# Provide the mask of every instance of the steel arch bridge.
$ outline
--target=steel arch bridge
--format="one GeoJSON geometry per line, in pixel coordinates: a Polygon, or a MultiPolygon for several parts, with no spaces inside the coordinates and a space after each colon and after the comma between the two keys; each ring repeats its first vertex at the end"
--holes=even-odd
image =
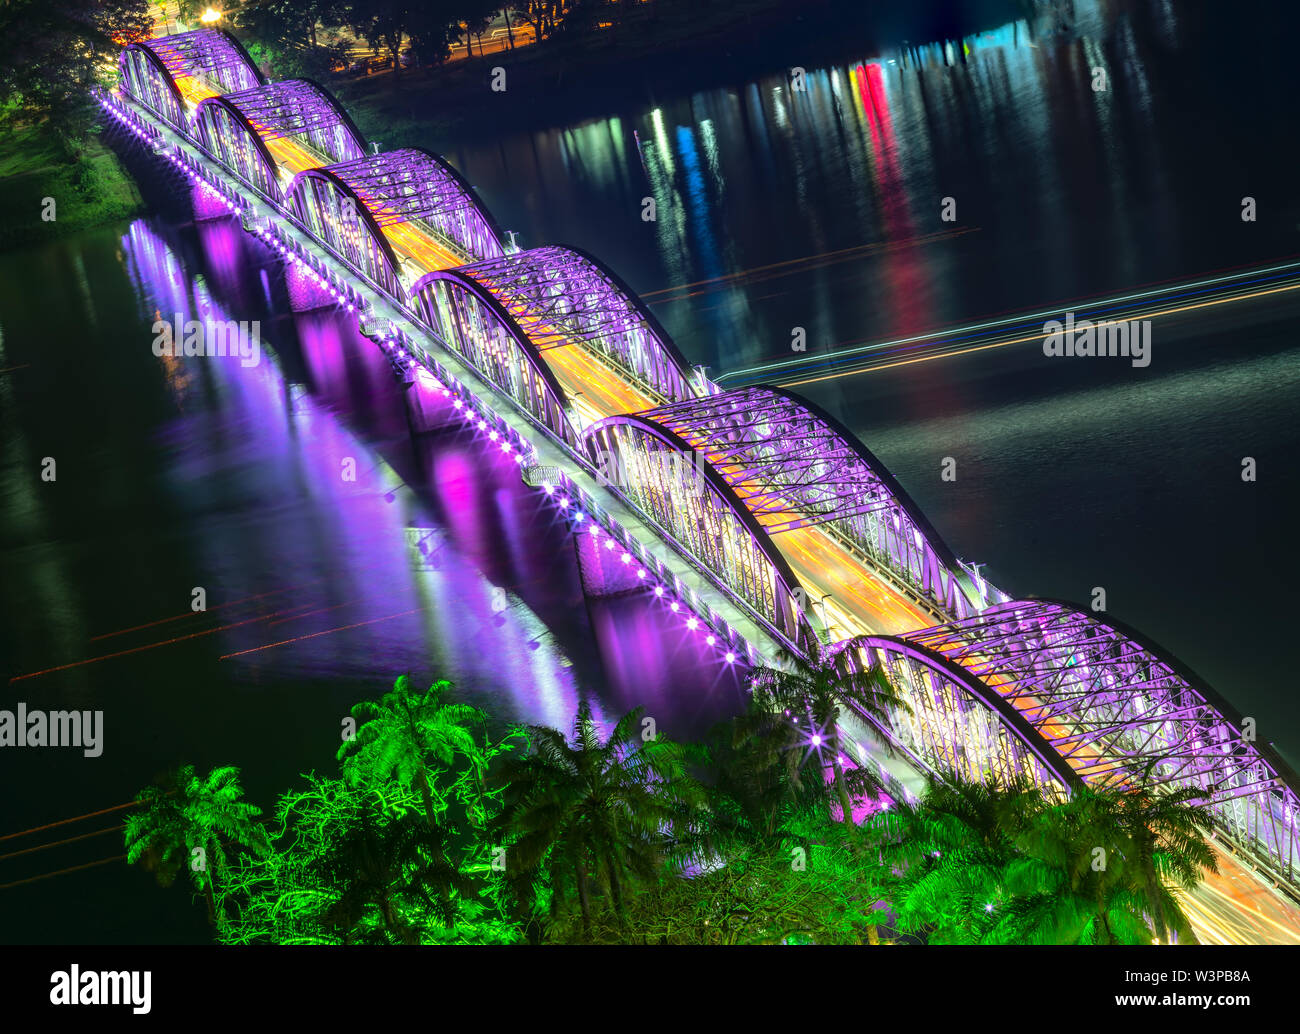
{"type": "Polygon", "coordinates": [[[859,650],[846,653],[843,663],[861,669],[877,667],[884,672],[904,707],[889,707],[884,722],[858,711],[857,718],[881,730],[923,770],[938,773],[951,772],[972,781],[1006,785],[1013,779],[1027,779],[1058,800],[1081,784],[1081,779],[1039,729],[980,677],[941,655],[902,636],[864,636],[859,650]]]}
{"type": "Polygon", "coordinates": [[[350,183],[337,172],[341,165],[303,170],[294,177],[285,192],[284,204],[298,222],[390,294],[400,296],[404,291],[400,274],[401,262],[370,208],[357,194],[350,183]]]}
{"type": "Polygon", "coordinates": [[[698,393],[692,382],[689,365],[668,334],[625,283],[605,265],[578,249],[549,245],[463,266],[458,272],[489,290],[540,354],[577,344],[585,357],[599,361],[638,389],[652,406],[693,397],[698,393]]]}
{"type": "MultiPolygon", "coordinates": [[[[797,650],[812,628],[791,596],[801,587],[779,548],[780,535],[814,527],[925,604],[939,623],[910,632],[870,636],[858,662],[881,664],[913,711],[891,716],[883,731],[923,769],[954,769],[973,778],[1002,780],[1020,772],[1058,795],[1084,782],[1121,784],[1149,774],[1159,785],[1200,787],[1227,842],[1297,893],[1296,778],[1268,747],[1241,740],[1239,715],[1167,655],[1123,626],[1057,602],[1013,601],[966,570],[883,465],[842,425],[813,405],[775,388],[726,391],[689,373],[689,364],[633,292],[602,264],[579,251],[552,246],[506,255],[496,225],[454,172],[425,151],[366,157],[363,137],[325,89],[304,80],[266,85],[238,44],[223,33],[203,31],[126,47],[120,62],[123,82],[109,109],[228,201],[266,239],[303,258],[302,241],[314,239],[399,306],[416,305],[415,337],[430,330],[588,472],[604,448],[619,455],[630,479],[619,495],[736,601],[763,620],[759,635],[797,650]],[[405,227],[436,237],[467,264],[430,273],[405,292],[393,233],[405,227]],[[575,402],[585,387],[613,378],[633,401],[580,431],[575,402]],[[249,186],[272,204],[247,205],[249,186]],[[693,451],[701,462],[684,470],[680,457],[693,451]],[[283,193],[281,165],[296,175],[283,193]]],[[[350,293],[361,308],[379,303],[367,290],[350,293]]]]}
{"type": "Polygon", "coordinates": [[[328,170],[347,187],[353,197],[367,209],[381,229],[411,223],[433,234],[465,263],[504,257],[501,228],[473,189],[446,160],[422,148],[403,148],[332,166],[328,170]]]}
{"type": "Polygon", "coordinates": [[[790,566],[723,474],[709,461],[693,464],[683,460],[694,452],[690,443],[648,413],[613,417],[590,425],[583,434],[590,460],[669,535],[688,546],[690,553],[786,640],[795,644],[811,632],[795,602],[802,588],[790,566]]]}
{"type": "Polygon", "coordinates": [[[187,99],[194,103],[207,96],[257,88],[266,82],[241,44],[226,31],[213,29],[200,30],[128,44],[119,57],[119,69],[129,92],[174,127],[188,132],[187,99]]]}
{"type": "MultiPolygon", "coordinates": [[[[286,138],[316,162],[316,167],[354,160],[366,156],[365,142],[350,118],[325,89],[306,79],[276,82],[246,90],[206,98],[199,103],[196,114],[198,138],[205,148],[245,183],[276,202],[282,202],[280,164],[270,150],[274,142],[286,138]]],[[[289,169],[292,174],[303,170],[289,169]]]]}
{"type": "Polygon", "coordinates": [[[1241,715],[1171,656],[1118,621],[1101,619],[1069,603],[1042,600],[1004,602],[972,617],[905,634],[902,639],[981,681],[1014,707],[1081,779],[1091,784],[1127,786],[1142,782],[1172,789],[1200,789],[1218,830],[1293,887],[1300,885],[1300,801],[1297,797],[1300,780],[1270,746],[1249,740],[1241,715]]]}

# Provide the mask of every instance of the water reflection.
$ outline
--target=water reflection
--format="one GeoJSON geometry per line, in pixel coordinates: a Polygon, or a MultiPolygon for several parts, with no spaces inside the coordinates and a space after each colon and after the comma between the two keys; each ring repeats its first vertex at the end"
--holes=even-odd
{"type": "MultiPolygon", "coordinates": [[[[238,358],[160,358],[179,415],[163,432],[170,445],[168,486],[182,506],[218,503],[232,511],[199,535],[211,602],[275,598],[251,617],[237,608],[217,630],[219,660],[230,665],[232,680],[268,686],[283,677],[364,681],[405,671],[450,677],[497,716],[569,725],[580,691],[594,692],[602,721],[642,704],[682,734],[695,734],[742,703],[735,668],[721,664],[646,590],[587,605],[571,529],[545,495],[522,484],[517,466],[467,427],[436,394],[398,381],[383,354],[358,331],[355,320],[328,306],[291,272],[281,292],[292,299],[292,332],[261,342],[262,363],[246,369],[238,358]],[[289,382],[280,359],[294,352],[307,386],[289,382]]],[[[144,222],[134,224],[124,241],[146,309],[201,321],[229,321],[233,297],[242,316],[257,309],[249,289],[267,269],[233,218],[201,220],[197,236],[205,275],[189,279],[175,249],[144,222]]]]}

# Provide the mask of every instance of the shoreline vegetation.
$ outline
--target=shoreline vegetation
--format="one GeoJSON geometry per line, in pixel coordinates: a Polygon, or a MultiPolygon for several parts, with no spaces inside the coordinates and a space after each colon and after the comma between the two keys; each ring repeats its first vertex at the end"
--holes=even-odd
{"type": "Polygon", "coordinates": [[[111,146],[103,139],[101,127],[93,128],[78,145],[70,142],[46,125],[28,126],[0,126],[0,251],[28,246],[90,230],[140,214],[146,208],[136,182],[111,146]],[[47,199],[53,199],[52,220],[47,199]]]}
{"type": "Polygon", "coordinates": [[[932,777],[920,798],[839,757],[838,713],[848,705],[874,715],[899,704],[880,671],[847,673],[830,649],[789,669],[757,668],[750,673],[751,707],[694,743],[673,741],[639,708],[602,728],[584,699],[570,730],[503,724],[457,698],[448,681],[419,690],[404,676],[378,700],[358,703],[344,724],[337,776],[304,773],[267,814],[243,797],[239,768],[221,764],[205,775],[184,764],[141,792],[123,827],[127,863],[147,869],[163,887],[188,883],[219,944],[640,944],[644,945],[869,944],[1190,944],[1197,940],[1179,896],[1216,868],[1207,813],[1194,803],[1196,787],[1163,794],[1141,785],[1075,788],[1068,798],[1014,777],[995,786],[948,773],[932,777]]]}
{"type": "MultiPolygon", "coordinates": [[[[591,19],[557,20],[538,43],[449,62],[428,63],[358,78],[321,74],[329,50],[260,32],[254,3],[241,23],[230,26],[271,77],[320,74],[350,111],[363,133],[385,147],[422,146],[445,151],[455,140],[513,129],[543,128],[556,122],[600,116],[622,105],[716,87],[777,71],[794,55],[809,65],[858,58],[910,40],[926,42],[953,39],[1030,14],[1038,0],[967,0],[951,12],[945,4],[928,3],[900,11],[866,9],[856,0],[813,0],[796,6],[777,0],[650,0],[624,23],[593,24],[591,19]],[[496,68],[506,69],[507,90],[495,92],[490,84],[496,68]]],[[[23,90],[9,88],[20,100],[0,113],[0,250],[14,249],[132,217],[145,209],[138,187],[97,121],[83,114],[56,124],[22,108],[23,90]],[[47,197],[55,199],[56,219],[48,221],[47,197]]],[[[62,105],[70,107],[71,86],[62,84],[62,105]]],[[[63,9],[77,0],[48,0],[63,9]]]]}

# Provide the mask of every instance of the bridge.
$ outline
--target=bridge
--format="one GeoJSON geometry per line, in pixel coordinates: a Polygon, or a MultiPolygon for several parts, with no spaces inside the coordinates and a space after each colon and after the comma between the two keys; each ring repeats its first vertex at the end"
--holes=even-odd
{"type": "Polygon", "coordinates": [[[880,721],[853,715],[845,726],[857,763],[876,766],[900,793],[913,793],[925,773],[948,769],[984,781],[1027,775],[1051,794],[1066,795],[1082,784],[1196,787],[1211,814],[1223,875],[1189,908],[1203,940],[1300,940],[1300,780],[1269,745],[1251,740],[1242,716],[1172,656],[1121,623],[1061,601],[1012,599],[957,557],[882,463],[837,419],[790,391],[762,385],[725,390],[692,367],[636,294],[596,257],[556,244],[523,250],[511,245],[474,191],[444,159],[420,148],[375,152],[326,88],[308,80],[267,82],[233,36],[204,29],[128,45],[120,55],[120,84],[98,98],[107,112],[185,178],[215,212],[231,215],[283,257],[291,281],[355,315],[364,334],[387,355],[407,397],[413,428],[466,420],[483,435],[484,445],[513,455],[525,480],[550,494],[577,534],[607,550],[717,651],[719,664],[755,665],[783,650],[804,654],[813,638],[837,642],[867,636],[845,663],[880,666],[908,706],[880,721]],[[1233,912],[1258,917],[1239,930],[1233,912]]]}

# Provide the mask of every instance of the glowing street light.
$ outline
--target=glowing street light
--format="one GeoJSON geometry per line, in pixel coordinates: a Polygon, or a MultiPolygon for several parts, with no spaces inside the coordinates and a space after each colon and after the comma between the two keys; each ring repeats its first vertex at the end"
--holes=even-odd
{"type": "Polygon", "coordinates": [[[211,24],[219,21],[222,17],[222,12],[218,11],[211,7],[207,7],[200,17],[200,21],[204,24],[211,24]]]}

